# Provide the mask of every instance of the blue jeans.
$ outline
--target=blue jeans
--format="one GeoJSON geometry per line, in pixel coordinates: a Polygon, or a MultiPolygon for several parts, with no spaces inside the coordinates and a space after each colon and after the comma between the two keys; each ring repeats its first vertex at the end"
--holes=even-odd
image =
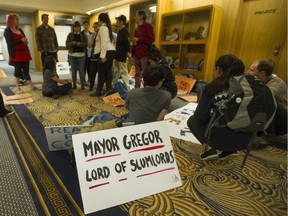
{"type": "Polygon", "coordinates": [[[86,58],[85,56],[79,57],[69,56],[68,54],[68,59],[71,66],[72,76],[72,82],[75,83],[76,83],[77,79],[77,69],[79,72],[79,74],[81,86],[84,86],[85,84],[85,64],[86,58]]]}

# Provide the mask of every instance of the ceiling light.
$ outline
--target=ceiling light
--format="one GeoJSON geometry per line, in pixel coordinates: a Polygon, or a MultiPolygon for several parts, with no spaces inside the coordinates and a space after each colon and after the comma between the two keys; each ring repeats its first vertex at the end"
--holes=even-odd
{"type": "Polygon", "coordinates": [[[91,10],[87,12],[85,12],[89,15],[92,15],[90,14],[101,10],[105,8],[104,6],[102,7],[100,7],[96,9],[91,10]]]}

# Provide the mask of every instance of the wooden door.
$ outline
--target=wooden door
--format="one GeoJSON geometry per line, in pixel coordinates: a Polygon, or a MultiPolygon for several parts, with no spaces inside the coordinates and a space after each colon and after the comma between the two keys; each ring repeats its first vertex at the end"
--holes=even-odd
{"type": "Polygon", "coordinates": [[[253,61],[260,59],[270,59],[274,61],[276,65],[274,72],[287,83],[287,10],[287,0],[243,0],[243,2],[240,13],[238,32],[235,37],[234,46],[234,52],[238,57],[244,61],[246,68],[249,68],[253,61]]]}

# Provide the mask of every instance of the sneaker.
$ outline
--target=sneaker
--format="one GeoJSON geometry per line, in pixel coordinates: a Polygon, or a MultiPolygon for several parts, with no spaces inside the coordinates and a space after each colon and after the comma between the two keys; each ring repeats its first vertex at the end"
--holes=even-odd
{"type": "Polygon", "coordinates": [[[77,89],[76,83],[73,83],[72,85],[72,89],[77,89]]]}
{"type": "Polygon", "coordinates": [[[13,110],[5,110],[8,112],[2,117],[5,117],[15,113],[15,111],[13,110]]]}
{"type": "Polygon", "coordinates": [[[200,154],[200,159],[204,161],[206,160],[210,160],[213,159],[218,158],[218,154],[217,150],[213,149],[210,149],[200,154]]]}
{"type": "Polygon", "coordinates": [[[25,85],[27,82],[27,80],[23,79],[19,80],[19,81],[21,85],[25,85]]]}
{"type": "Polygon", "coordinates": [[[261,149],[265,148],[269,145],[264,139],[259,136],[256,136],[254,140],[253,139],[253,144],[252,148],[255,149],[261,149]]]}
{"type": "Polygon", "coordinates": [[[219,154],[218,159],[223,160],[225,160],[229,158],[230,159],[234,158],[235,157],[239,156],[238,152],[224,151],[223,151],[219,154]]]}
{"type": "Polygon", "coordinates": [[[104,97],[108,96],[116,92],[117,91],[113,91],[111,88],[110,90],[108,90],[104,93],[104,97]]]}
{"type": "Polygon", "coordinates": [[[15,92],[17,94],[22,94],[23,92],[20,88],[18,89],[16,89],[15,92]]]}

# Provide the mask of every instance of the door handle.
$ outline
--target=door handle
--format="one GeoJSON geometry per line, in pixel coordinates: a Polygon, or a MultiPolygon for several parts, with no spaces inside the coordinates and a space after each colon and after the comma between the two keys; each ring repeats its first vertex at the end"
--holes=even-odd
{"type": "Polygon", "coordinates": [[[276,45],[274,51],[274,55],[277,56],[278,55],[280,51],[281,45],[276,45]]]}

